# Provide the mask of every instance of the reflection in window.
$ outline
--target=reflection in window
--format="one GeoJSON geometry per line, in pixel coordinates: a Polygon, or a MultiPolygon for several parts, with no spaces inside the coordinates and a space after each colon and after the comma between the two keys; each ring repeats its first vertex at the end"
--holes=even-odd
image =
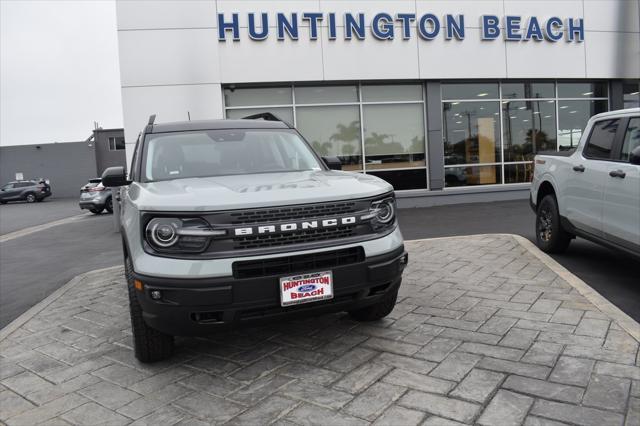
{"type": "Polygon", "coordinates": [[[500,133],[499,102],[444,102],[443,107],[444,125],[443,132],[445,136],[444,147],[445,165],[462,164],[493,163],[501,161],[499,151],[500,147],[499,138],[500,133]]]}
{"type": "Polygon", "coordinates": [[[630,153],[640,146],[640,118],[635,117],[629,120],[627,129],[626,130],[620,159],[623,161],[629,161],[630,153]]]}
{"type": "Polygon", "coordinates": [[[588,139],[587,144],[584,150],[584,156],[588,158],[601,159],[610,159],[612,149],[619,124],[619,119],[597,121],[594,125],[588,139]]]}
{"type": "Polygon", "coordinates": [[[225,107],[248,106],[275,105],[287,105],[292,104],[292,96],[291,87],[285,87],[250,88],[224,88],[225,107]]]}
{"type": "Polygon", "coordinates": [[[555,101],[506,101],[502,102],[504,124],[503,128],[504,162],[510,162],[531,160],[539,151],[556,150],[555,101]]]}
{"type": "Polygon", "coordinates": [[[558,85],[558,98],[594,98],[607,97],[607,86],[605,82],[580,82],[566,83],[560,82],[558,85]]]}
{"type": "Polygon", "coordinates": [[[501,167],[498,165],[491,165],[487,166],[452,167],[445,167],[445,187],[467,186],[484,185],[497,184],[501,183],[501,167]]]}
{"type": "Polygon", "coordinates": [[[623,84],[623,90],[624,108],[631,108],[640,107],[640,82],[629,81],[623,84]]]}
{"type": "Polygon", "coordinates": [[[353,85],[354,86],[295,86],[295,97],[296,104],[307,104],[330,103],[352,103],[358,101],[358,93],[357,86],[353,85]]]}
{"type": "Polygon", "coordinates": [[[561,150],[573,149],[578,145],[584,129],[590,117],[596,114],[607,111],[607,100],[579,101],[564,101],[560,100],[558,103],[558,145],[561,150]]]}
{"type": "Polygon", "coordinates": [[[353,106],[320,106],[304,107],[300,106],[296,108],[297,126],[298,130],[312,146],[317,153],[322,156],[336,156],[340,158],[344,170],[362,170],[360,119],[358,105],[353,106]]]}
{"type": "Polygon", "coordinates": [[[554,83],[533,83],[526,82],[522,83],[502,83],[502,99],[521,99],[544,98],[555,98],[554,83]]]}
{"type": "Polygon", "coordinates": [[[422,85],[417,84],[415,85],[362,85],[362,94],[363,102],[401,101],[421,101],[423,98],[423,92],[422,85]]]}
{"type": "Polygon", "coordinates": [[[251,108],[229,109],[226,110],[226,117],[229,119],[241,119],[245,117],[261,113],[267,112],[271,113],[280,119],[290,124],[294,124],[293,117],[293,109],[290,107],[283,107],[279,108],[275,107],[273,108],[267,107],[265,108],[251,108]]]}
{"type": "Polygon", "coordinates": [[[367,174],[371,174],[379,177],[390,183],[394,188],[394,190],[400,190],[421,189],[425,188],[427,179],[426,174],[426,169],[422,168],[423,169],[397,170],[367,172],[367,174]]]}
{"type": "Polygon", "coordinates": [[[424,114],[422,104],[395,104],[391,105],[363,105],[364,125],[364,140],[367,169],[380,169],[418,167],[425,167],[425,147],[424,114]]]}
{"type": "Polygon", "coordinates": [[[495,99],[499,98],[498,83],[455,83],[453,84],[446,84],[442,86],[442,98],[445,99],[457,100],[462,99],[495,99]]]}
{"type": "Polygon", "coordinates": [[[504,167],[505,183],[525,183],[530,182],[532,177],[533,171],[533,163],[529,162],[530,163],[516,164],[506,164],[504,167]]]}

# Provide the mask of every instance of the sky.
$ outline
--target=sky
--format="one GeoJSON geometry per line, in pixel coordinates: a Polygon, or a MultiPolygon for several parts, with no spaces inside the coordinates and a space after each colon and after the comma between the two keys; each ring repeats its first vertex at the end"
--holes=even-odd
{"type": "Polygon", "coordinates": [[[123,127],[118,58],[115,0],[0,0],[0,146],[82,141],[90,135],[96,121],[104,128],[123,127]]]}

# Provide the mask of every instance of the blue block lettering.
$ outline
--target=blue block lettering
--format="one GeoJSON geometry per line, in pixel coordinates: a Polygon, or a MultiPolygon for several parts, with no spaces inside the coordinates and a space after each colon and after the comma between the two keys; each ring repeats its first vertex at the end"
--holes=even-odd
{"type": "Polygon", "coordinates": [[[323,20],[323,13],[303,13],[302,18],[304,20],[309,20],[310,36],[310,40],[316,40],[318,37],[318,22],[323,20]]]}
{"type": "Polygon", "coordinates": [[[380,13],[375,15],[371,24],[371,31],[375,37],[381,40],[393,40],[394,34],[393,19],[391,15],[384,13],[380,13]]]}
{"type": "Polygon", "coordinates": [[[563,23],[561,19],[557,17],[552,17],[547,21],[545,29],[545,36],[549,41],[556,42],[562,39],[563,35],[562,26],[563,23]]]}
{"type": "Polygon", "coordinates": [[[396,13],[396,19],[402,23],[402,32],[404,40],[409,40],[411,37],[411,21],[415,21],[417,15],[409,13],[396,13]]]}
{"type": "Polygon", "coordinates": [[[437,37],[439,33],[440,29],[440,23],[438,19],[435,15],[431,14],[425,14],[420,18],[418,28],[420,36],[426,40],[431,40],[437,37]],[[433,28],[430,32],[428,27],[428,24],[432,24],[433,28]]]}
{"type": "Polygon", "coordinates": [[[231,29],[234,41],[240,41],[239,32],[239,22],[238,13],[232,13],[232,22],[225,22],[224,15],[223,13],[218,13],[218,33],[219,41],[226,41],[226,32],[231,29]]]}
{"type": "Polygon", "coordinates": [[[260,26],[261,30],[259,33],[256,29],[255,20],[255,13],[248,13],[248,23],[249,37],[254,40],[265,40],[268,36],[269,29],[268,24],[268,13],[261,13],[261,24],[260,26]]]}
{"type": "Polygon", "coordinates": [[[298,40],[298,24],[297,13],[291,13],[291,20],[288,20],[284,13],[277,13],[277,28],[278,40],[285,40],[285,31],[292,40],[298,40]]]}
{"type": "Polygon", "coordinates": [[[521,16],[506,16],[505,21],[505,39],[509,41],[517,41],[521,40],[522,36],[520,32],[520,28],[521,16]]]}
{"type": "Polygon", "coordinates": [[[354,34],[358,39],[363,40],[365,37],[365,18],[364,14],[360,13],[357,14],[357,21],[353,14],[349,13],[345,13],[344,17],[345,33],[345,40],[351,40],[354,34]]]}
{"type": "Polygon", "coordinates": [[[498,38],[500,34],[499,22],[499,18],[494,15],[482,15],[482,40],[494,40],[498,38]]]}
{"type": "Polygon", "coordinates": [[[454,37],[458,40],[463,40],[465,36],[464,21],[464,15],[458,15],[456,21],[456,17],[448,14],[446,17],[446,39],[449,40],[454,38],[454,37]]]}
{"type": "Polygon", "coordinates": [[[566,26],[567,30],[567,35],[568,41],[576,41],[580,42],[584,41],[584,19],[581,18],[577,19],[569,18],[566,26]]]}
{"type": "Polygon", "coordinates": [[[531,17],[529,20],[524,38],[525,40],[529,40],[534,39],[538,41],[544,40],[542,29],[538,20],[536,17],[531,17]]]}

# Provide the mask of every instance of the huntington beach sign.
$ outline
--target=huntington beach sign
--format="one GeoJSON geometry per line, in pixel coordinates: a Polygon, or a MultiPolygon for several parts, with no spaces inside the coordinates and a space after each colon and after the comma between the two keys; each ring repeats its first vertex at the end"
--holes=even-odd
{"type": "MultiPolygon", "coordinates": [[[[270,14],[263,12],[246,14],[246,29],[240,25],[240,15],[236,13],[217,13],[218,40],[224,42],[228,40],[241,41],[241,33],[247,35],[251,40],[260,41],[275,37],[280,41],[292,40],[297,42],[302,36],[314,41],[323,36],[330,40],[362,40],[370,36],[383,41],[389,41],[399,38],[409,40],[414,37],[427,41],[441,37],[445,39],[463,41],[471,28],[466,27],[465,14],[439,16],[429,13],[418,16],[413,13],[397,13],[393,15],[383,12],[369,16],[364,13],[323,13],[315,12],[270,14]]],[[[563,40],[570,43],[582,42],[584,38],[584,18],[561,18],[556,16],[541,18],[534,16],[526,17],[511,15],[501,17],[494,15],[482,15],[475,27],[479,27],[481,39],[487,41],[501,40],[518,41],[557,42],[563,40]]]]}

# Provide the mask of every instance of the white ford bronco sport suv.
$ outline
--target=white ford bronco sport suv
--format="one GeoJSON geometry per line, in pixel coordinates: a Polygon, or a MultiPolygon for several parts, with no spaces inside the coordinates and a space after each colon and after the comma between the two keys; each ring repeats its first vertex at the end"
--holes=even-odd
{"type": "Polygon", "coordinates": [[[572,151],[545,153],[535,157],[535,166],[530,195],[531,204],[536,214],[536,237],[538,246],[544,251],[555,253],[564,251],[576,235],[612,248],[621,250],[635,256],[640,256],[640,107],[598,114],[590,119],[576,149],[572,151]]]}
{"type": "Polygon", "coordinates": [[[128,180],[122,167],[108,168],[101,177],[105,186],[121,187],[121,229],[136,357],[143,362],[154,362],[170,356],[173,350],[173,335],[204,335],[237,325],[299,315],[313,316],[326,312],[346,311],[356,320],[368,321],[380,319],[391,312],[395,304],[403,270],[408,260],[395,216],[396,207],[392,185],[374,176],[333,170],[341,168],[338,158],[320,158],[295,129],[267,113],[253,119],[196,121],[155,124],[153,115],[137,141],[128,180]]]}

